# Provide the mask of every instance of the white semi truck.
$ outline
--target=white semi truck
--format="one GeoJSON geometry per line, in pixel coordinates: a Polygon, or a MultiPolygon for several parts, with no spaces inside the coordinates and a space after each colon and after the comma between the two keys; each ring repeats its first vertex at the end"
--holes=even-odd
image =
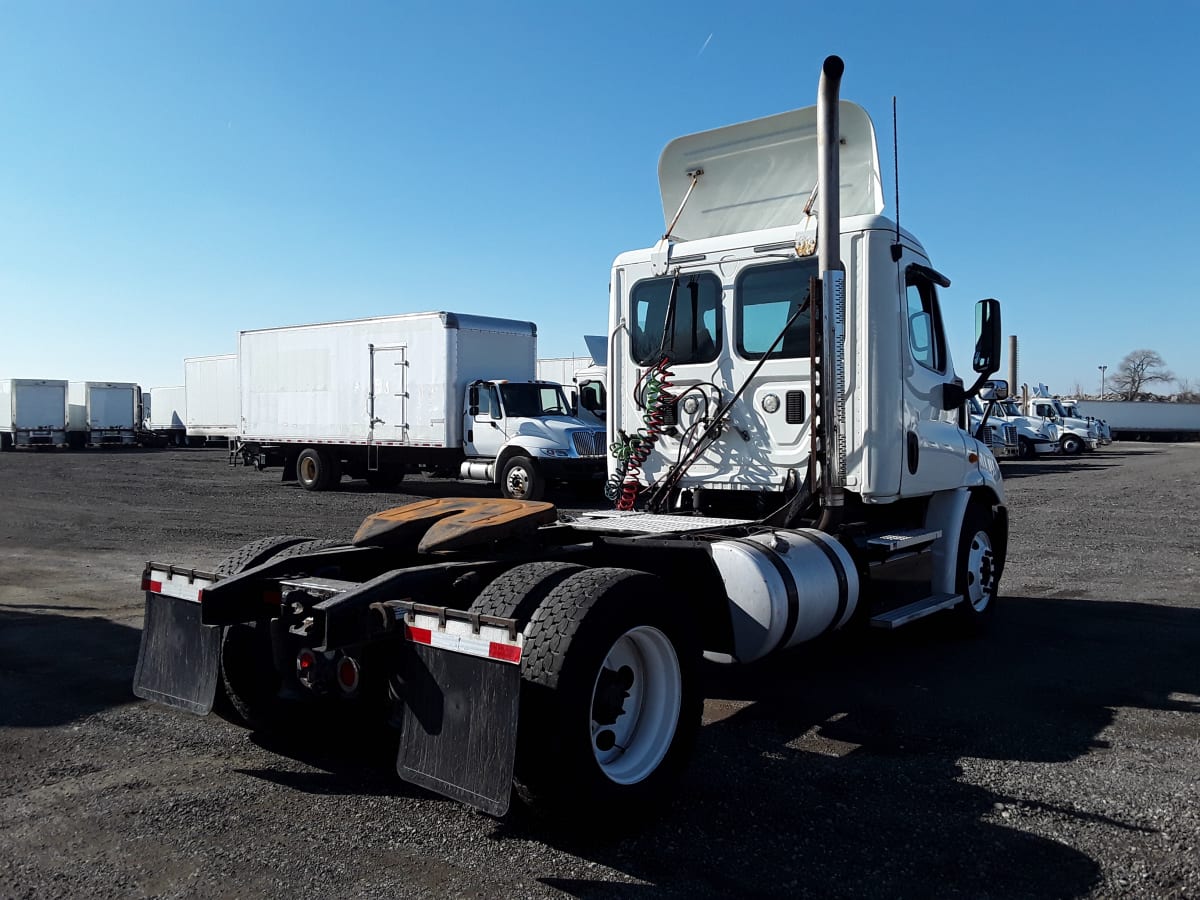
{"type": "Polygon", "coordinates": [[[37,379],[1,379],[0,384],[0,450],[11,450],[15,448],[44,446],[65,447],[68,443],[68,382],[61,380],[37,379]]]}
{"type": "Polygon", "coordinates": [[[402,778],[500,816],[508,809],[515,781],[524,800],[574,820],[630,828],[661,801],[686,763],[701,722],[701,657],[746,664],[860,621],[890,629],[942,611],[974,629],[992,616],[1006,556],[1008,520],[999,468],[989,448],[960,428],[959,413],[999,364],[1001,328],[996,300],[978,303],[972,367],[979,376],[966,388],[952,365],[941,321],[939,289],[948,285],[915,238],[882,216],[876,147],[866,111],[837,99],[842,61],[832,56],[823,63],[817,107],[682,138],[668,146],[660,166],[668,235],[655,246],[619,256],[613,268],[610,304],[608,416],[615,442],[631,448],[612,464],[623,509],[563,517],[549,503],[447,499],[420,502],[370,515],[353,538],[331,542],[271,537],[244,547],[212,572],[151,562],[143,573],[147,615],[135,679],[137,695],[202,714],[220,691],[239,716],[261,728],[297,716],[307,728],[319,728],[329,707],[357,709],[400,727],[397,772],[402,778]],[[680,407],[675,425],[665,424],[666,405],[680,407]]]}
{"type": "Polygon", "coordinates": [[[1021,411],[1025,415],[1054,427],[1058,434],[1059,448],[1061,453],[1068,456],[1073,456],[1085,451],[1096,451],[1100,445],[1100,428],[1096,421],[1071,417],[1059,399],[1048,395],[1040,389],[1031,396],[1027,390],[1023,390],[1023,398],[1021,402],[1021,411]]]}
{"type": "Polygon", "coordinates": [[[536,327],[529,322],[443,312],[434,312],[240,332],[238,353],[241,420],[234,452],[260,468],[281,464],[285,480],[296,480],[309,491],[335,487],[345,473],[383,488],[395,486],[410,469],[496,484],[507,498],[539,500],[550,483],[602,483],[606,445],[604,431],[576,419],[560,384],[535,379],[536,327]]]}
{"type": "Polygon", "coordinates": [[[137,383],[94,381],[71,381],[69,385],[69,441],[73,447],[132,447],[137,445],[141,423],[141,392],[137,383]]]}

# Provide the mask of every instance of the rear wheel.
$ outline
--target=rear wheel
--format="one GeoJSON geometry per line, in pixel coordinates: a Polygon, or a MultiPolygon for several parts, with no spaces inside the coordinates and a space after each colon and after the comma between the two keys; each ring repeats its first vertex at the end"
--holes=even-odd
{"type": "Polygon", "coordinates": [[[340,466],[328,451],[309,447],[301,451],[296,462],[297,479],[303,488],[310,491],[323,491],[335,486],[340,480],[340,466]]]}
{"type": "Polygon", "coordinates": [[[13,438],[11,434],[5,433],[0,435],[0,452],[12,451],[13,447],[13,438]]]}
{"type": "Polygon", "coordinates": [[[700,723],[702,703],[696,676],[702,649],[687,608],[658,577],[625,569],[602,568],[578,571],[553,588],[534,613],[525,633],[522,673],[521,719],[515,775],[521,795],[535,807],[585,817],[590,824],[629,829],[658,807],[685,766],[700,723]]]}
{"type": "Polygon", "coordinates": [[[494,580],[485,588],[471,605],[471,611],[481,614],[515,619],[523,629],[537,608],[554,588],[573,575],[584,570],[583,566],[571,563],[547,561],[530,563],[518,566],[506,572],[494,580]]]}

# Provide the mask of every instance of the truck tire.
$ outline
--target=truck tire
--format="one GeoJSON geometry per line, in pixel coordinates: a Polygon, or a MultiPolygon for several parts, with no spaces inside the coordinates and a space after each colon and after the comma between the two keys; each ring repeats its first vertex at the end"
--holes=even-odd
{"type": "Polygon", "coordinates": [[[1071,456],[1080,454],[1084,445],[1082,439],[1075,435],[1071,434],[1066,434],[1061,439],[1060,444],[1061,452],[1065,455],[1071,456]]]}
{"type": "MultiPolygon", "coordinates": [[[[254,730],[267,731],[276,729],[284,723],[283,711],[278,698],[283,679],[275,667],[269,629],[264,620],[229,626],[224,631],[221,644],[221,681],[225,699],[236,720],[254,730]]],[[[277,553],[263,555],[255,564],[285,559],[335,546],[345,546],[346,541],[323,539],[264,539],[263,543],[272,540],[289,540],[288,544],[276,547],[277,553]]],[[[239,571],[252,567],[244,564],[239,571]]],[[[246,550],[255,545],[247,545],[246,550]]]]}
{"type": "Polygon", "coordinates": [[[13,450],[13,438],[11,434],[5,433],[0,435],[0,452],[5,452],[13,450]]]}
{"type": "Polygon", "coordinates": [[[535,611],[525,632],[520,719],[515,776],[519,795],[533,807],[586,820],[586,827],[630,829],[659,806],[686,765],[699,727],[703,701],[697,679],[701,648],[692,610],[657,576],[625,569],[597,568],[574,573],[553,588],[535,611]]]}
{"type": "Polygon", "coordinates": [[[983,625],[993,615],[998,594],[999,570],[1002,563],[995,556],[994,516],[990,508],[981,503],[971,502],[964,517],[957,554],[955,591],[965,599],[954,608],[964,620],[974,626],[983,625]]]}
{"type": "Polygon", "coordinates": [[[1030,460],[1036,458],[1037,454],[1036,449],[1033,443],[1030,439],[1023,437],[1018,437],[1018,458],[1024,460],[1030,460]]]}
{"type": "Polygon", "coordinates": [[[302,450],[296,460],[296,476],[301,486],[307,491],[324,491],[337,484],[340,479],[340,470],[331,454],[324,450],[308,447],[302,450]]]}
{"type": "Polygon", "coordinates": [[[553,561],[544,561],[524,564],[509,570],[488,584],[471,605],[470,610],[480,614],[515,619],[522,628],[526,626],[534,612],[552,590],[569,577],[586,569],[583,565],[553,561]]]}
{"type": "Polygon", "coordinates": [[[405,472],[401,469],[387,469],[389,470],[369,471],[364,476],[369,486],[378,490],[388,490],[396,488],[404,479],[405,472]]]}
{"type": "Polygon", "coordinates": [[[500,488],[503,496],[511,499],[531,501],[541,500],[545,493],[545,483],[544,478],[531,459],[523,455],[516,455],[509,458],[504,465],[500,481],[500,488]]]}
{"type": "Polygon", "coordinates": [[[259,565],[286,548],[305,542],[313,541],[311,537],[297,536],[273,536],[260,539],[243,546],[222,561],[215,569],[215,574],[226,576],[234,575],[259,565]]]}

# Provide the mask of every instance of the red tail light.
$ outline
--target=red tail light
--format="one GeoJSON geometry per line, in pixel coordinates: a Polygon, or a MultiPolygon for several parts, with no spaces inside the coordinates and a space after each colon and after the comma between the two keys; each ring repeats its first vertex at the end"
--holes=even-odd
{"type": "Polygon", "coordinates": [[[297,659],[297,668],[299,672],[304,673],[311,672],[317,663],[315,652],[306,649],[299,652],[297,659]]]}
{"type": "Polygon", "coordinates": [[[147,575],[143,575],[141,582],[141,590],[154,593],[160,593],[162,589],[162,582],[153,580],[147,575]]]}
{"type": "Polygon", "coordinates": [[[337,678],[339,686],[343,692],[350,693],[357,689],[361,673],[358,664],[352,657],[344,656],[337,664],[337,678]]]}

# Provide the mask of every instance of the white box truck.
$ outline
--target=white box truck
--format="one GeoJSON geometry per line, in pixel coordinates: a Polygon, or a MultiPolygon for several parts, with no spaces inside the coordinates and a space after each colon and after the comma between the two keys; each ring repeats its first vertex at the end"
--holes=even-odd
{"type": "Polygon", "coordinates": [[[186,439],[186,394],[185,386],[152,387],[143,393],[143,410],[144,428],[162,441],[175,445],[182,445],[186,439]]]}
{"type": "Polygon", "coordinates": [[[63,380],[31,379],[0,379],[0,450],[10,450],[17,447],[66,446],[68,442],[67,436],[68,418],[67,406],[68,384],[63,380]]]}
{"type": "Polygon", "coordinates": [[[585,335],[584,340],[590,355],[539,359],[538,364],[538,378],[557,382],[570,387],[568,392],[579,418],[587,423],[599,426],[605,426],[607,401],[606,378],[607,349],[605,335],[585,335]]]}
{"type": "Polygon", "coordinates": [[[189,445],[198,446],[210,441],[229,442],[239,433],[239,407],[238,354],[219,355],[188,358],[184,360],[185,386],[186,433],[189,445]]]}
{"type": "MultiPolygon", "coordinates": [[[[948,286],[917,239],[884,217],[874,134],[864,109],[837,100],[842,61],[832,56],[823,65],[817,107],[677,139],[661,157],[667,236],[658,246],[620,255],[612,271],[608,365],[610,428],[658,430],[657,439],[625,456],[618,486],[636,508],[560,518],[552,504],[493,499],[432,499],[374,514],[343,541],[270,536],[241,548],[212,572],[152,562],[143,571],[146,611],[134,688],[136,695],[197,713],[209,713],[220,690],[237,715],[258,726],[299,721],[298,733],[338,727],[328,711],[353,709],[399,728],[396,768],[400,778],[503,816],[518,783],[522,800],[594,829],[628,829],[662,806],[686,764],[701,724],[706,677],[703,658],[751,664],[864,619],[887,630],[942,611],[974,632],[994,614],[1006,557],[1008,521],[999,466],[986,446],[960,428],[959,412],[999,367],[1002,331],[997,300],[979,302],[969,386],[951,362],[936,288],[948,286]],[[658,414],[670,398],[698,401],[672,433],[658,414]],[[706,492],[741,502],[742,516],[705,514],[706,492]],[[763,470],[757,484],[777,486],[764,505],[742,470],[763,470]],[[817,194],[816,216],[804,201],[817,194]]],[[[299,362],[317,383],[327,369],[315,344],[299,362]]],[[[400,392],[415,390],[418,347],[410,347],[414,372],[400,392]]],[[[937,643],[921,640],[904,652],[937,652],[937,643]]]]}
{"type": "Polygon", "coordinates": [[[284,480],[297,480],[307,490],[322,490],[338,485],[343,474],[364,478],[377,487],[394,487],[409,469],[425,469],[435,474],[496,483],[506,496],[527,500],[540,497],[549,483],[603,481],[605,435],[603,430],[576,419],[559,383],[535,381],[536,329],[534,323],[445,312],[432,312],[240,332],[238,352],[241,420],[233,457],[260,467],[282,465],[284,480]]]}
{"type": "Polygon", "coordinates": [[[73,447],[93,446],[98,447],[137,446],[141,400],[140,387],[135,383],[88,381],[69,382],[68,396],[69,404],[69,441],[73,447]]]}

